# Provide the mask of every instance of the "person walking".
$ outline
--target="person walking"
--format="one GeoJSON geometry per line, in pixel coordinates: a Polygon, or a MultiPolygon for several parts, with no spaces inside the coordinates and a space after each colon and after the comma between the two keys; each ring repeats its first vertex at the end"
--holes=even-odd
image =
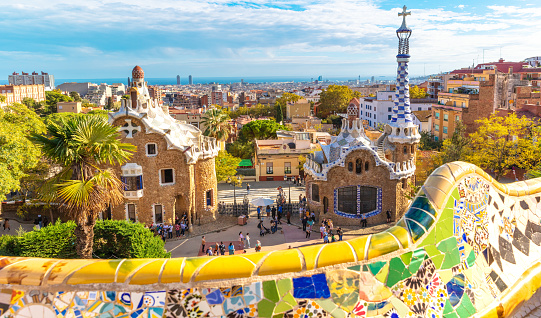
{"type": "Polygon", "coordinates": [[[324,223],[322,223],[320,227],[320,231],[321,239],[325,238],[324,237],[324,234],[326,229],[324,223]]]}
{"type": "Polygon", "coordinates": [[[169,238],[172,239],[173,237],[173,225],[169,224],[171,225],[168,225],[168,230],[169,238]]]}
{"type": "Polygon", "coordinates": [[[202,236],[202,244],[201,242],[202,246],[202,252],[205,252],[205,247],[206,241],[205,236],[202,236]]]}
{"type": "Polygon", "coordinates": [[[8,231],[10,231],[10,226],[9,219],[6,218],[3,224],[3,230],[5,231],[7,227],[8,231]]]}
{"type": "Polygon", "coordinates": [[[307,231],[306,230],[308,219],[306,216],[303,216],[302,219],[303,231],[307,231]]]}
{"type": "Polygon", "coordinates": [[[271,209],[269,205],[267,205],[266,209],[266,213],[267,217],[270,217],[271,211],[271,209]]]}
{"type": "Polygon", "coordinates": [[[337,232],[337,233],[339,237],[339,241],[342,241],[343,233],[341,227],[338,227],[337,232]]]}
{"type": "Polygon", "coordinates": [[[245,237],[245,247],[250,248],[251,248],[250,244],[250,240],[249,233],[247,233],[245,237]]]}
{"type": "Polygon", "coordinates": [[[256,243],[255,250],[256,252],[260,252],[262,247],[261,248],[261,243],[258,239],[256,243]]]}
{"type": "Polygon", "coordinates": [[[244,249],[244,237],[242,233],[243,232],[239,232],[239,240],[241,247],[241,249],[244,249]]]}
{"type": "Polygon", "coordinates": [[[289,209],[286,214],[287,220],[287,224],[291,224],[291,220],[290,222],[291,216],[291,212],[289,209]]]}
{"type": "Polygon", "coordinates": [[[390,223],[391,221],[391,210],[387,210],[386,212],[387,218],[387,223],[390,223]]]}
{"type": "Polygon", "coordinates": [[[180,237],[180,225],[181,224],[177,223],[175,225],[176,236],[177,238],[180,237]]]}
{"type": "Polygon", "coordinates": [[[311,227],[307,227],[309,228],[306,228],[305,233],[306,231],[306,237],[304,238],[310,238],[311,234],[311,227]]]}
{"type": "Polygon", "coordinates": [[[257,215],[258,219],[261,219],[261,208],[259,205],[257,208],[257,215]]]}
{"type": "Polygon", "coordinates": [[[275,206],[273,206],[271,212],[272,210],[272,216],[271,214],[273,220],[274,218],[275,220],[276,215],[276,211],[277,211],[275,206]]]}
{"type": "Polygon", "coordinates": [[[225,253],[226,249],[224,244],[223,241],[221,241],[219,247],[220,253],[222,256],[226,254],[225,253]]]}
{"type": "Polygon", "coordinates": [[[250,195],[250,185],[251,184],[247,183],[246,190],[247,190],[247,194],[250,195]]]}
{"type": "Polygon", "coordinates": [[[181,229],[181,236],[184,236],[186,227],[186,224],[183,222],[182,221],[180,225],[181,229]]]}
{"type": "Polygon", "coordinates": [[[228,248],[229,252],[229,255],[234,255],[235,251],[235,250],[234,246],[232,242],[231,241],[228,248]]]}

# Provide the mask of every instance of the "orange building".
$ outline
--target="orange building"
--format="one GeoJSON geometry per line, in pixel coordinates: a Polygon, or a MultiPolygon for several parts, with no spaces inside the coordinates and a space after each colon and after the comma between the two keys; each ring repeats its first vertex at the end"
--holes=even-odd
{"type": "Polygon", "coordinates": [[[31,98],[37,102],[45,101],[45,86],[40,84],[35,85],[0,85],[0,94],[6,97],[6,104],[17,103],[21,103],[24,98],[31,98]]]}

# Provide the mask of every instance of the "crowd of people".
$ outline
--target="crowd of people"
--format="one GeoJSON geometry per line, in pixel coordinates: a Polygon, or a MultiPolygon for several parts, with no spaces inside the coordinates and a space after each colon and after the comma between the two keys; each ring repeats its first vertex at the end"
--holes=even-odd
{"type": "MultiPolygon", "coordinates": [[[[218,241],[207,247],[205,236],[202,236],[201,245],[201,252],[206,254],[208,256],[215,256],[226,255],[226,245],[221,241],[218,245],[218,241]]],[[[246,249],[251,248],[250,241],[250,237],[248,232],[244,236],[242,232],[239,232],[239,249],[246,253],[246,249]]],[[[227,248],[228,255],[234,255],[236,250],[233,242],[230,242],[227,248]]],[[[258,239],[254,248],[256,252],[261,251],[261,243],[258,239]]]]}
{"type": "Polygon", "coordinates": [[[158,223],[156,224],[152,223],[147,226],[155,235],[160,237],[164,242],[169,239],[184,237],[188,228],[188,219],[186,214],[181,218],[177,217],[174,224],[170,224],[158,223]]]}

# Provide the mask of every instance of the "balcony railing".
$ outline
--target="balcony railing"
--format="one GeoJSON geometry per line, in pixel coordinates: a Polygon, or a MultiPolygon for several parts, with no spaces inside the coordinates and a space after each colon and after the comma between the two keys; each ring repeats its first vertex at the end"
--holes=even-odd
{"type": "Polygon", "coordinates": [[[129,199],[136,200],[142,197],[143,195],[143,189],[139,189],[141,190],[131,191],[124,191],[124,198],[129,199]]]}

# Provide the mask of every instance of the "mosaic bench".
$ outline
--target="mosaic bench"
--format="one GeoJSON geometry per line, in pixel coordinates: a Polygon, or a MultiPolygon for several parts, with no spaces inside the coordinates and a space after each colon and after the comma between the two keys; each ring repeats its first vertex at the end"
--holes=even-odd
{"type": "Polygon", "coordinates": [[[455,162],[439,167],[428,179],[404,216],[395,226],[381,233],[358,237],[347,241],[277,251],[226,256],[164,259],[76,260],[0,257],[0,317],[300,317],[486,317],[523,316],[539,305],[540,296],[536,292],[541,285],[541,202],[541,180],[536,179],[505,185],[498,183],[476,166],[461,162],[455,162]]]}

